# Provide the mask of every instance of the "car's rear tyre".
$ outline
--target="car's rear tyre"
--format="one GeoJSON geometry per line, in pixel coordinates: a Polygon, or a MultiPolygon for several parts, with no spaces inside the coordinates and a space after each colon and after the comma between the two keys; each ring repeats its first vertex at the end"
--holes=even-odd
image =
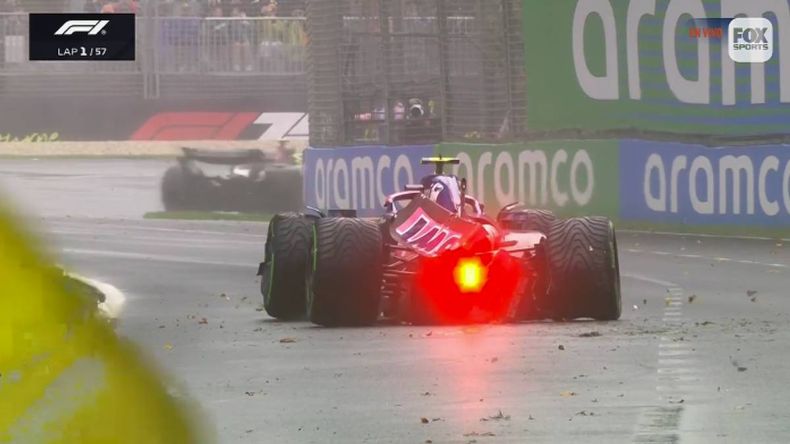
{"type": "Polygon", "coordinates": [[[548,233],[552,225],[557,219],[552,211],[541,209],[532,209],[521,206],[516,207],[505,211],[499,214],[498,221],[501,227],[507,230],[532,231],[538,231],[544,233],[548,233]]]}
{"type": "Polygon", "coordinates": [[[277,319],[288,320],[303,319],[306,313],[305,294],[305,276],[312,240],[312,231],[313,219],[297,213],[286,213],[276,215],[270,220],[265,249],[265,259],[260,269],[261,279],[261,292],[263,296],[264,308],[269,315],[277,319]]]}
{"type": "Polygon", "coordinates": [[[167,211],[176,211],[189,209],[190,204],[189,193],[189,172],[178,164],[167,169],[164,175],[161,183],[162,201],[164,206],[167,211]]]}
{"type": "Polygon", "coordinates": [[[369,325],[378,320],[383,266],[383,247],[381,235],[377,222],[353,218],[323,218],[317,220],[314,226],[312,263],[307,268],[307,313],[310,320],[315,323],[326,326],[346,326],[369,325]]]}
{"type": "Polygon", "coordinates": [[[552,316],[557,319],[569,319],[588,317],[600,320],[617,320],[621,314],[621,300],[619,267],[616,238],[613,223],[606,217],[582,217],[553,222],[548,234],[547,260],[551,282],[549,286],[547,303],[551,308],[552,316]]]}

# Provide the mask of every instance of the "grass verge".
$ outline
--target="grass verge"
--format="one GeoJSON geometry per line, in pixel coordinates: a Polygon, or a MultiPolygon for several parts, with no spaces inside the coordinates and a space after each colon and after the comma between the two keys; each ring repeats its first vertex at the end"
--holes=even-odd
{"type": "Polygon", "coordinates": [[[267,222],[271,219],[272,215],[263,213],[249,213],[227,212],[197,211],[161,211],[157,212],[149,212],[144,215],[144,219],[165,220],[215,220],[238,221],[267,222]]]}
{"type": "Polygon", "coordinates": [[[665,224],[646,222],[629,222],[616,223],[616,227],[620,229],[645,231],[652,232],[668,232],[688,234],[718,235],[725,236],[743,236],[762,237],[772,239],[790,239],[790,229],[786,228],[747,227],[732,225],[697,225],[665,224]]]}

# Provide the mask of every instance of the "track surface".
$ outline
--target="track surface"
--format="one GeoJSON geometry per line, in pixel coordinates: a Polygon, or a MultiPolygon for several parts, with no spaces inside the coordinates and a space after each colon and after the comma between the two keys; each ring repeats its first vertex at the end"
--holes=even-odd
{"type": "Polygon", "coordinates": [[[790,412],[787,408],[790,343],[790,242],[631,233],[619,233],[623,287],[623,318],[620,322],[532,323],[519,325],[428,328],[387,326],[359,329],[322,329],[305,323],[277,323],[255,309],[261,305],[255,266],[262,256],[265,224],[141,221],[141,213],[158,209],[158,179],[168,164],[161,161],[3,160],[0,166],[0,188],[17,203],[45,238],[53,255],[83,274],[112,283],[125,292],[128,300],[118,328],[185,385],[213,423],[221,442],[447,442],[470,443],[575,442],[786,442],[790,436],[790,412]]]}

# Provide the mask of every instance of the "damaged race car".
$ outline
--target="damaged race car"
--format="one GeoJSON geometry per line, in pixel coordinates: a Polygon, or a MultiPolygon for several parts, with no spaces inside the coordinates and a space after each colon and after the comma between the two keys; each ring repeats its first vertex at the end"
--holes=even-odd
{"type": "Polygon", "coordinates": [[[376,219],[356,218],[353,209],[325,214],[314,208],[307,214],[286,213],[274,216],[269,224],[264,261],[259,266],[264,307],[270,316],[286,320],[305,319],[324,326],[368,325],[380,320],[418,324],[447,324],[487,322],[514,322],[533,319],[569,320],[579,318],[618,320],[621,314],[620,280],[617,245],[613,223],[605,217],[556,218],[551,212],[513,204],[504,207],[495,219],[485,215],[482,203],[466,193],[466,180],[443,173],[444,165],[460,163],[456,158],[425,158],[422,164],[435,164],[435,173],[423,178],[420,184],[407,185],[405,190],[388,196],[384,204],[384,215],[376,219]]]}
{"type": "Polygon", "coordinates": [[[276,154],[268,154],[258,149],[217,151],[184,147],[182,156],[177,159],[178,163],[166,170],[161,183],[161,189],[163,205],[167,211],[238,211],[262,213],[295,210],[302,208],[302,175],[301,168],[293,163],[288,156],[293,153],[281,151],[276,154]]]}

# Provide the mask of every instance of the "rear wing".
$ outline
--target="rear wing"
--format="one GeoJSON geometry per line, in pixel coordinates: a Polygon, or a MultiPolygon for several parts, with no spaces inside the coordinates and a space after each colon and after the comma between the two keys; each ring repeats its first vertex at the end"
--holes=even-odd
{"type": "Polygon", "coordinates": [[[441,156],[435,157],[426,157],[421,159],[421,164],[424,165],[431,164],[435,165],[435,175],[442,175],[443,173],[444,165],[456,165],[460,164],[460,158],[445,158],[441,156]]]}
{"type": "Polygon", "coordinates": [[[479,229],[479,225],[452,213],[422,195],[416,195],[405,208],[396,214],[390,225],[390,236],[400,244],[409,247],[421,255],[431,257],[436,256],[449,249],[453,249],[465,244],[468,239],[479,229]]]}

